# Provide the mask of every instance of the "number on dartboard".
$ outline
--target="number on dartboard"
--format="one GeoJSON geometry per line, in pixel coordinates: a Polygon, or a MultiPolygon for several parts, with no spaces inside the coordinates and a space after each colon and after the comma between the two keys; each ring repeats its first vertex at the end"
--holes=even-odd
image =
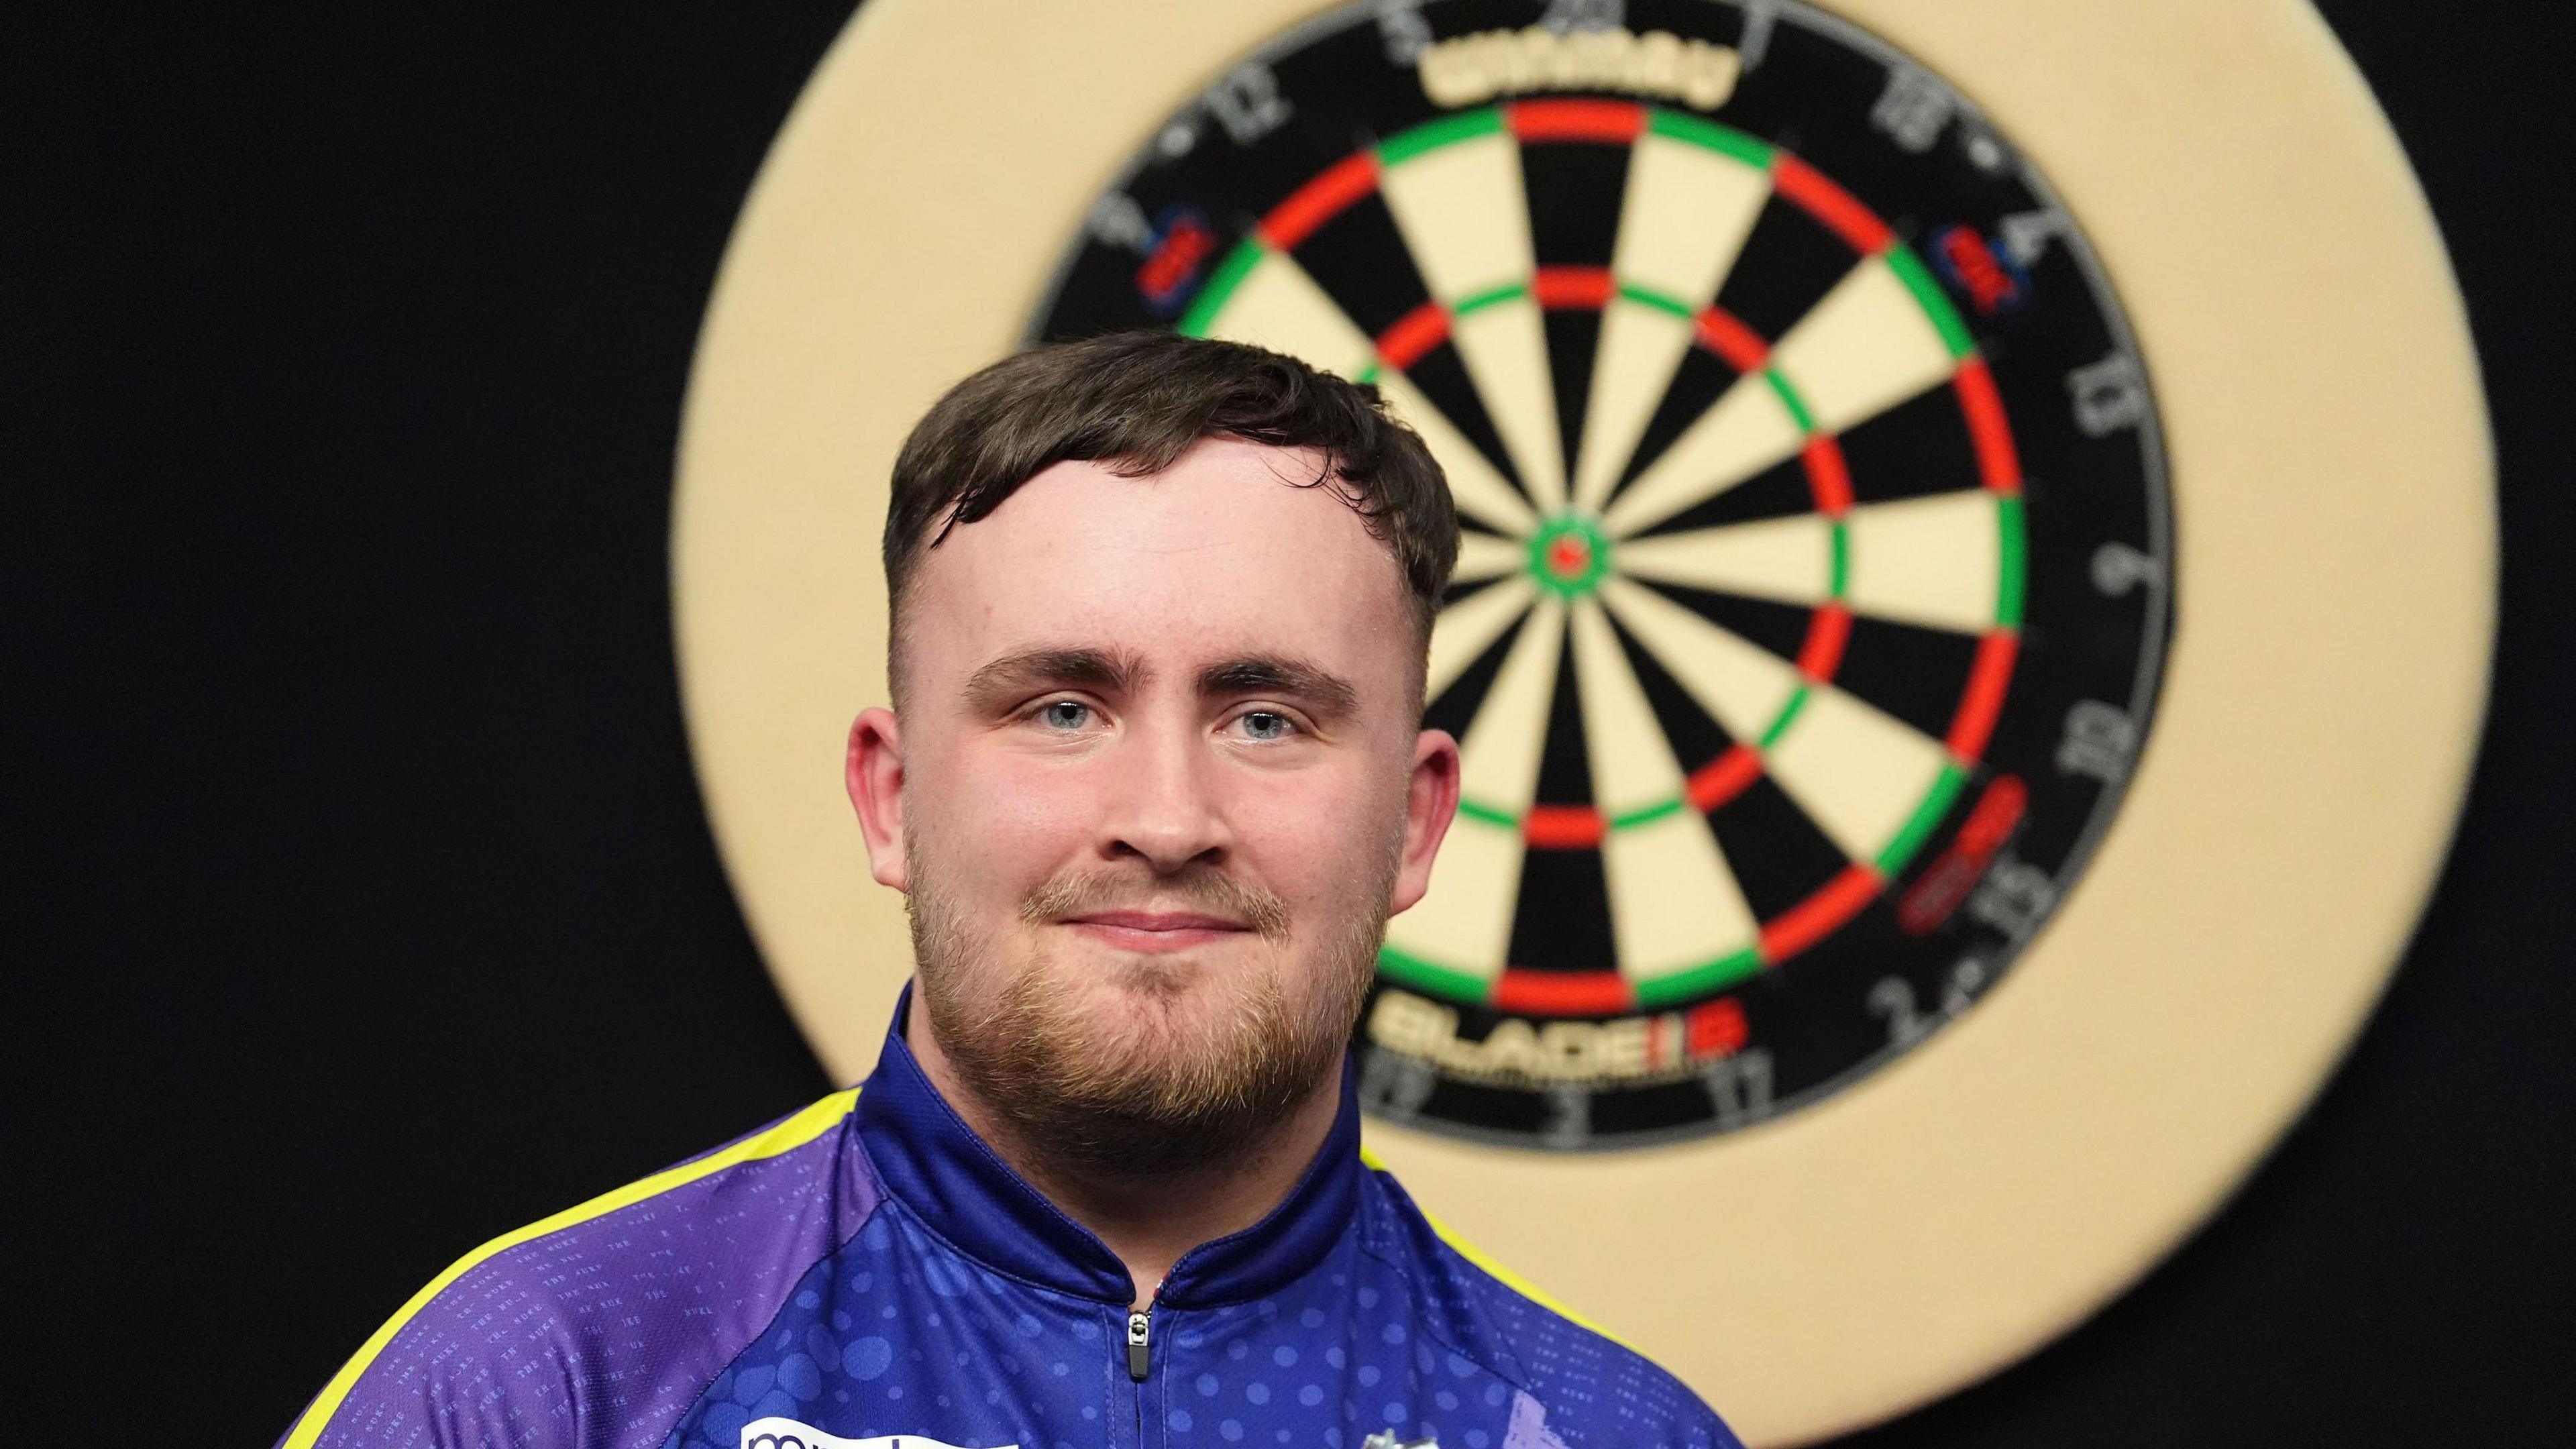
{"type": "Polygon", "coordinates": [[[1412,66],[1432,40],[1433,32],[1420,10],[1421,0],[1376,0],[1376,16],[1387,60],[1397,66],[1412,66]]]}
{"type": "Polygon", "coordinates": [[[1955,1016],[1965,1011],[1975,1000],[1990,978],[1990,968],[1982,956],[1970,955],[1955,963],[1945,982],[1942,1003],[1943,1009],[1948,1015],[1955,1016]]]}
{"type": "Polygon", "coordinates": [[[1548,1146],[1563,1148],[1582,1146],[1590,1137],[1590,1095],[1579,1086],[1559,1086],[1550,1089],[1547,1095],[1549,1119],[1541,1132],[1548,1146]]]}
{"type": "Polygon", "coordinates": [[[1748,72],[1760,67],[1767,53],[1769,40],[1776,22],[1778,5],[1775,0],[1740,0],[1739,7],[1743,15],[1742,30],[1736,43],[1741,69],[1748,72]]]}
{"type": "Polygon", "coordinates": [[[1102,243],[1141,254],[1151,251],[1154,241],[1154,229],[1150,220],[1132,197],[1113,191],[1103,195],[1093,207],[1089,217],[1091,234],[1102,243]]]}
{"type": "Polygon", "coordinates": [[[2136,359],[2126,354],[2116,354],[2072,371],[2066,382],[2072,396],[2077,424],[2088,435],[2098,437],[2118,429],[2138,426],[2151,414],[2144,375],[2136,359]]]}
{"type": "Polygon", "coordinates": [[[1909,66],[1890,67],[1884,87],[1871,112],[1871,121],[1906,151],[1920,153],[1930,150],[1955,112],[1955,100],[1948,88],[1920,68],[1909,66]]]}
{"type": "Polygon", "coordinates": [[[2125,595],[2141,584],[2154,584],[2160,580],[2163,569],[2154,557],[2128,543],[2113,541],[2101,545],[2093,554],[2090,573],[2096,588],[2105,595],[2115,596],[2125,595]]]}
{"type": "Polygon", "coordinates": [[[1871,1010],[1886,1019],[1889,1045],[1900,1048],[1911,1045],[1930,1031],[1934,1023],[1919,1013],[1913,986],[1904,977],[1888,976],[1880,979],[1871,987],[1866,999],[1871,1010]]]}
{"type": "Polygon", "coordinates": [[[2038,932],[2113,812],[2149,729],[2167,619],[2168,526],[2154,407],[2128,331],[2081,232],[2021,152],[1929,67],[1798,3],[1368,0],[1302,23],[1146,135],[1075,243],[1031,331],[1046,338],[1156,325],[1279,349],[1374,387],[1440,460],[1465,529],[1458,570],[1430,638],[1426,723],[1461,740],[1463,800],[1422,903],[1390,921],[1361,1038],[1361,1100],[1380,1116],[1541,1149],[1615,1146],[1736,1128],[1835,1089],[1967,1009],[2038,932]]]}
{"type": "Polygon", "coordinates": [[[1769,1052],[1754,1048],[1714,1063],[1703,1072],[1701,1082],[1719,1122],[1730,1128],[1756,1122],[1770,1115],[1774,1108],[1772,1063],[1769,1052]]]}
{"type": "Polygon", "coordinates": [[[2137,724],[2122,709],[2099,700],[2079,700],[2069,711],[2055,758],[2058,769],[2063,773],[2087,775],[2107,783],[2125,779],[2131,768],[2138,742],[2137,724]]]}
{"type": "Polygon", "coordinates": [[[2005,855],[1997,860],[1969,898],[1968,913],[2015,940],[2029,934],[2056,903],[2056,887],[2047,872],[2038,866],[2005,855]]]}
{"type": "Polygon", "coordinates": [[[1937,1015],[1920,1007],[1914,985],[1902,976],[1884,976],[1872,985],[1866,999],[1870,1010],[1885,1020],[1889,1045],[1893,1048],[1908,1047],[1934,1031],[1942,1022],[1969,1009],[1988,979],[1989,969],[1982,958],[1971,955],[1955,963],[1942,982],[1937,1015]]]}
{"type": "Polygon", "coordinates": [[[1365,1052],[1360,1084],[1362,1100],[1372,1109],[1398,1121],[1414,1115],[1428,1099],[1437,1082],[1428,1064],[1384,1050],[1365,1052]]]}
{"type": "Polygon", "coordinates": [[[1207,93],[1208,107],[1226,133],[1239,146],[1250,146],[1286,122],[1294,111],[1291,102],[1280,92],[1276,78],[1268,68],[1256,63],[1238,67],[1207,93]]]}
{"type": "Polygon", "coordinates": [[[1549,0],[1539,23],[1542,28],[1556,33],[1600,31],[1623,25],[1625,20],[1625,0],[1549,0]]]}
{"type": "Polygon", "coordinates": [[[1996,230],[2007,252],[2018,266],[2029,267],[2037,262],[2052,240],[2070,232],[2068,220],[2063,212],[2053,209],[2041,209],[2007,215],[1999,220],[1996,230]]]}

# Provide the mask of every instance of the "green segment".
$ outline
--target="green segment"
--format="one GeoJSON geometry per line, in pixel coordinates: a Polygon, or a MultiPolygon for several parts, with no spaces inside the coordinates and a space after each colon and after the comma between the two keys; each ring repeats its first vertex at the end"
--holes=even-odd
{"type": "Polygon", "coordinates": [[[1377,149],[1381,166],[1392,167],[1444,146],[1479,136],[1500,133],[1505,125],[1499,109],[1488,108],[1424,123],[1382,141],[1377,149]]]}
{"type": "Polygon", "coordinates": [[[1831,520],[1831,569],[1829,587],[1830,598],[1842,599],[1847,591],[1850,561],[1850,548],[1847,525],[1841,518],[1831,520]]]}
{"type": "Polygon", "coordinates": [[[1525,296],[1530,288],[1523,281],[1502,284],[1458,299],[1451,307],[1452,316],[1462,317],[1478,310],[1525,296]]]}
{"type": "Polygon", "coordinates": [[[1454,1001],[1470,1004],[1483,1003],[1491,993],[1491,983],[1482,977],[1459,971],[1415,957],[1391,947],[1380,947],[1378,965],[1382,973],[1396,980],[1454,1001]]]}
{"type": "Polygon", "coordinates": [[[1729,987],[1759,972],[1762,966],[1758,948],[1749,947],[1714,961],[1660,978],[1635,982],[1632,989],[1640,1007],[1654,1008],[1685,1001],[1729,987]]]}
{"type": "Polygon", "coordinates": [[[1684,802],[1679,796],[1607,818],[1608,828],[1614,831],[1623,830],[1650,823],[1677,813],[1683,808],[1684,802]]]}
{"type": "Polygon", "coordinates": [[[1596,521],[1579,514],[1565,514],[1547,520],[1526,544],[1526,569],[1539,586],[1566,599],[1572,599],[1593,591],[1609,572],[1613,543],[1596,521]],[[1553,557],[1556,544],[1571,536],[1583,544],[1584,567],[1580,573],[1569,575],[1559,571],[1553,557]]]}
{"type": "Polygon", "coordinates": [[[1903,827],[1879,854],[1874,864],[1882,876],[1892,877],[1899,873],[1922,846],[1946,813],[1966,782],[1966,773],[1954,764],[1944,767],[1939,777],[1903,827]]]}
{"type": "Polygon", "coordinates": [[[1787,409],[1802,432],[1813,433],[1816,429],[1815,419],[1795,388],[1777,368],[1766,368],[1763,373],[1766,381],[1787,409]]]}
{"type": "Polygon", "coordinates": [[[1177,330],[1190,336],[1206,336],[1231,293],[1264,257],[1266,248],[1257,236],[1247,236],[1228,254],[1211,275],[1180,320],[1177,330]]]}
{"type": "Polygon", "coordinates": [[[1917,256],[1905,244],[1897,243],[1886,254],[1887,263],[1904,284],[1933,324],[1953,358],[1964,358],[1975,350],[1974,340],[1937,281],[1917,256]]]}
{"type": "Polygon", "coordinates": [[[1379,364],[1373,362],[1361,368],[1353,377],[1351,381],[1364,386],[1375,385],[1383,371],[1379,364]]]}
{"type": "Polygon", "coordinates": [[[1618,295],[1623,299],[1663,311],[1686,320],[1694,317],[1693,309],[1681,300],[1636,285],[1622,283],[1618,289],[1618,295]]]}
{"type": "Polygon", "coordinates": [[[1517,814],[1499,809],[1467,797],[1462,796],[1457,811],[1462,816],[1507,829],[1517,830],[1521,822],[1517,814]]]}
{"type": "Polygon", "coordinates": [[[1763,733],[1759,742],[1760,748],[1768,750],[1786,733],[1802,710],[1811,692],[1807,686],[1801,685],[1795,691],[1763,733]]]}
{"type": "Polygon", "coordinates": [[[2023,617],[2026,570],[2026,547],[2023,500],[2018,496],[2008,494],[1997,497],[1998,521],[2000,538],[1997,622],[2002,627],[2019,627],[2023,617]]]}
{"type": "Polygon", "coordinates": [[[1767,170],[1772,161],[1773,147],[1733,128],[1664,110],[1654,110],[1649,113],[1648,128],[1652,133],[1719,152],[1755,168],[1767,170]]]}

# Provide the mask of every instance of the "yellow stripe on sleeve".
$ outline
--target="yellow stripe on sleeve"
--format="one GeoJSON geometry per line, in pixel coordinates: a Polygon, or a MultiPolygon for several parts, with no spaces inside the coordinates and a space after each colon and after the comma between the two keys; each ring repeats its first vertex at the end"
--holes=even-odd
{"type": "Polygon", "coordinates": [[[489,1241],[463,1256],[416,1293],[358,1349],[315,1399],[278,1449],[311,1449],[353,1387],[398,1332],[441,1292],[479,1264],[506,1250],[640,1202],[740,1164],[780,1155],[816,1140],[845,1119],[859,1094],[855,1087],[828,1096],[764,1131],[708,1156],[659,1172],[489,1241]]]}

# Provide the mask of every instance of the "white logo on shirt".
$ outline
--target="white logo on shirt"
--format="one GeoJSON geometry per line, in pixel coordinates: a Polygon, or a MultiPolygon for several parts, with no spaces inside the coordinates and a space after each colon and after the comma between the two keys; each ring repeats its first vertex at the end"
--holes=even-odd
{"type": "MultiPolygon", "coordinates": [[[[747,1423],[740,1432],[740,1449],[962,1449],[944,1441],[918,1435],[893,1435],[854,1439],[831,1435],[794,1420],[782,1417],[767,1417],[747,1423]]],[[[1018,1449],[1017,1445],[1003,1445],[991,1449],[1018,1449]]]]}

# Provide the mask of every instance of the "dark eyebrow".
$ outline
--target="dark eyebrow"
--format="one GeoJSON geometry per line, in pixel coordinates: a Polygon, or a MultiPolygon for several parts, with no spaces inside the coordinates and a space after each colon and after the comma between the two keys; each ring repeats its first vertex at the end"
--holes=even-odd
{"type": "Polygon", "coordinates": [[[1110,693],[1129,693],[1142,683],[1146,672],[1140,660],[1122,653],[1085,648],[1027,650],[1003,656],[978,668],[968,679],[962,696],[971,711],[986,712],[1014,706],[1027,696],[1050,688],[1083,687],[1110,693]]]}
{"type": "Polygon", "coordinates": [[[1235,695],[1253,693],[1275,693],[1307,703],[1322,715],[1337,717],[1347,716],[1357,710],[1358,692],[1344,679],[1318,666],[1297,659],[1274,656],[1255,656],[1214,664],[1201,671],[1197,682],[1202,695],[1235,695]]]}

